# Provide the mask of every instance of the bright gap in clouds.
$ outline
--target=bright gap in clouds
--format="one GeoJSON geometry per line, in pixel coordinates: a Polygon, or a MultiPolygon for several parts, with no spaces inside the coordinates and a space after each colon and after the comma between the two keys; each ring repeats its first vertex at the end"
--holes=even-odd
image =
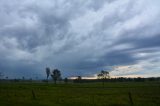
{"type": "Polygon", "coordinates": [[[47,66],[51,68],[57,68],[61,70],[64,77],[69,76],[76,76],[80,75],[85,76],[93,76],[103,70],[108,70],[112,76],[131,76],[152,77],[156,77],[160,76],[160,51],[159,53],[160,45],[160,19],[159,21],[160,13],[159,0],[140,0],[136,1],[130,0],[103,0],[100,2],[96,0],[81,0],[77,1],[73,0],[68,1],[66,0],[47,0],[43,1],[33,0],[26,1],[14,0],[11,2],[7,0],[0,0],[0,71],[10,78],[20,78],[24,76],[28,78],[37,76],[41,78],[45,78],[45,69],[47,66]]]}

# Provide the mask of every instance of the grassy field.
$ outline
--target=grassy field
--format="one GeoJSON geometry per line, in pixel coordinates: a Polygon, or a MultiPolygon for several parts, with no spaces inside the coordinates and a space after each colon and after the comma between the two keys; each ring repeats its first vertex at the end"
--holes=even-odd
{"type": "Polygon", "coordinates": [[[112,83],[107,82],[109,83],[105,83],[104,87],[102,87],[102,83],[94,83],[72,84],[60,84],[54,85],[56,84],[36,83],[0,83],[0,106],[133,106],[160,106],[160,82],[116,82],[112,83]]]}

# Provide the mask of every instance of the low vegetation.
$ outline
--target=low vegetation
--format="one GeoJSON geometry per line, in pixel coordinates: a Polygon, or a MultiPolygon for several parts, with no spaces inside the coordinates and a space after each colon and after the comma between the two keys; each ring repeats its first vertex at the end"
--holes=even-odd
{"type": "Polygon", "coordinates": [[[16,82],[0,83],[0,106],[156,106],[160,105],[160,82],[154,81],[150,82],[105,82],[103,86],[101,82],[100,83],[96,82],[97,83],[67,83],[63,84],[45,83],[38,83],[16,82]]]}

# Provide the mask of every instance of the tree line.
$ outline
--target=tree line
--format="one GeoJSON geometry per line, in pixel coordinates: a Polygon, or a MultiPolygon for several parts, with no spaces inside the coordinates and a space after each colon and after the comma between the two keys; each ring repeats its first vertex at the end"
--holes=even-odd
{"type": "MultiPolygon", "coordinates": [[[[83,83],[90,82],[102,82],[103,86],[105,82],[134,82],[132,81],[136,82],[151,81],[160,81],[160,77],[154,78],[156,77],[144,78],[139,77],[137,78],[127,78],[123,77],[115,78],[111,78],[108,71],[101,70],[99,74],[97,74],[97,79],[82,79],[82,78],[81,76],[77,76],[77,77],[76,79],[72,79],[73,82],[77,83],[81,83],[85,82],[83,83]]],[[[47,81],[48,83],[48,79],[50,75],[53,80],[55,84],[56,84],[58,80],[62,80],[61,73],[62,72],[58,69],[53,69],[51,72],[50,68],[47,67],[46,69],[47,81]]],[[[64,79],[63,81],[67,83],[68,82],[68,78],[64,78],[64,79]]]]}
{"type": "MultiPolygon", "coordinates": [[[[52,70],[48,67],[47,66],[46,71],[47,79],[46,77],[48,83],[48,79],[50,75],[51,76],[55,84],[57,83],[57,81],[62,79],[61,75],[61,71],[58,69],[54,69],[51,71],[52,70]]],[[[106,79],[110,78],[109,73],[110,72],[106,71],[102,70],[101,73],[97,74],[98,79],[106,79]]],[[[82,77],[81,76],[77,76],[77,79],[75,80],[79,80],[78,81],[82,79],[82,77]]],[[[68,80],[68,78],[65,78],[64,81],[67,82],[68,80]]]]}
{"type": "MultiPolygon", "coordinates": [[[[57,81],[62,81],[62,80],[66,83],[68,83],[68,81],[74,82],[77,83],[95,82],[102,82],[104,86],[105,81],[106,82],[136,82],[151,81],[160,81],[160,77],[156,77],[144,78],[139,77],[137,78],[127,78],[123,77],[115,78],[111,78],[108,71],[101,70],[100,73],[97,74],[97,79],[82,79],[82,76],[77,76],[77,78],[75,79],[68,79],[67,77],[63,79],[62,79],[62,75],[60,70],[58,69],[51,69],[48,67],[47,66],[45,70],[46,74],[46,79],[41,81],[46,82],[50,81],[49,80],[49,77],[51,77],[56,85],[57,81]]],[[[24,78],[24,77],[23,75],[22,79],[10,79],[1,72],[0,73],[0,81],[12,81],[17,82],[21,81],[32,82],[32,78],[28,79],[28,80],[24,78]]]]}

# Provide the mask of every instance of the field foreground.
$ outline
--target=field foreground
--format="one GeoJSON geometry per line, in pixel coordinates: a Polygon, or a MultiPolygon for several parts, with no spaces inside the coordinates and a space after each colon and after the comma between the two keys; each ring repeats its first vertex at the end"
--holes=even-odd
{"type": "Polygon", "coordinates": [[[160,106],[160,82],[116,82],[112,83],[110,82],[106,82],[103,88],[102,83],[94,83],[72,84],[60,84],[54,85],[56,84],[38,83],[0,83],[0,106],[160,106]]]}

